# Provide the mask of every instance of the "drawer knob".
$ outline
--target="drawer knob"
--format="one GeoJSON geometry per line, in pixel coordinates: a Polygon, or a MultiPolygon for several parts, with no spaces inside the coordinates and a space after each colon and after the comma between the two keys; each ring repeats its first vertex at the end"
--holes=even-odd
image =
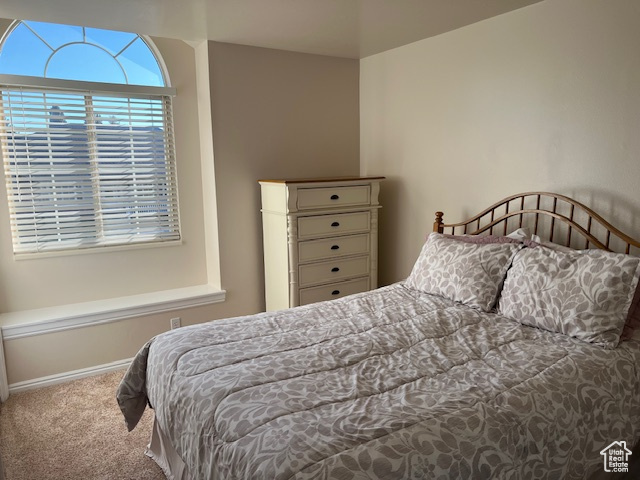
{"type": "Polygon", "coordinates": [[[331,270],[331,272],[339,272],[340,268],[338,267],[333,267],[331,270]]]}
{"type": "Polygon", "coordinates": [[[337,227],[341,224],[338,222],[334,222],[330,224],[332,225],[330,226],[335,227],[337,227]]]}
{"type": "Polygon", "coordinates": [[[330,293],[333,295],[339,295],[340,293],[340,291],[338,290],[334,290],[330,293]]]}
{"type": "Polygon", "coordinates": [[[338,250],[340,248],[339,245],[332,245],[331,248],[331,250],[338,250]]]}
{"type": "Polygon", "coordinates": [[[330,199],[333,200],[337,200],[339,199],[339,195],[335,194],[331,195],[330,199]]]}

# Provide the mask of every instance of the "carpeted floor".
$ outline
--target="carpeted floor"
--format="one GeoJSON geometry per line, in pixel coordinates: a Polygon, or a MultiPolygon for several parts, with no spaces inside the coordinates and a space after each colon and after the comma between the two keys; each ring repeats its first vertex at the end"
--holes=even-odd
{"type": "Polygon", "coordinates": [[[143,453],[149,441],[154,413],[148,409],[136,429],[128,433],[115,398],[115,391],[124,372],[119,371],[37,390],[11,395],[7,402],[0,405],[0,455],[5,473],[5,480],[93,480],[156,480],[165,479],[161,469],[143,453]]]}

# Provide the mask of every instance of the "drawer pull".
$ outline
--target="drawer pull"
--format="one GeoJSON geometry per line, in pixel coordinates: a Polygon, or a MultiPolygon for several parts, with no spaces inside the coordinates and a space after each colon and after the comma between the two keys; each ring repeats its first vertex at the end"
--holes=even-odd
{"type": "Polygon", "coordinates": [[[331,248],[331,250],[338,250],[340,248],[339,245],[332,245],[331,248]]]}
{"type": "Polygon", "coordinates": [[[336,227],[340,226],[340,223],[338,222],[333,222],[332,224],[331,222],[331,227],[336,227]]]}
{"type": "Polygon", "coordinates": [[[338,295],[340,294],[340,290],[334,290],[330,293],[333,295],[338,295]]]}
{"type": "Polygon", "coordinates": [[[339,272],[340,270],[340,268],[338,267],[333,267],[331,270],[331,272],[339,272]]]}
{"type": "Polygon", "coordinates": [[[331,195],[330,199],[333,200],[337,200],[339,199],[339,195],[335,194],[331,195]]]}

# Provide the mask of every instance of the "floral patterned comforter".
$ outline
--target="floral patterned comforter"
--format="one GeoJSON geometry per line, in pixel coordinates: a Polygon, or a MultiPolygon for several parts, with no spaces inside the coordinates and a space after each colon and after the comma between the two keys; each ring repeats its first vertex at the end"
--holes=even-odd
{"type": "Polygon", "coordinates": [[[389,479],[466,478],[474,479],[583,478],[602,469],[601,450],[612,442],[624,440],[631,447],[640,437],[640,341],[629,340],[610,351],[578,340],[525,326],[495,314],[488,314],[398,284],[330,302],[181,328],[159,335],[142,348],[119,387],[118,400],[130,430],[136,424],[147,401],[153,406],[158,424],[186,464],[188,479],[389,479]]]}

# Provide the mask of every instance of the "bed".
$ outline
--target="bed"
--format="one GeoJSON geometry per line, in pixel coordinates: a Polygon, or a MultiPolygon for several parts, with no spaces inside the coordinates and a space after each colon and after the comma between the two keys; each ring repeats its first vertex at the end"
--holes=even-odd
{"type": "Polygon", "coordinates": [[[447,224],[441,211],[408,279],[395,284],[332,301],[180,328],[159,335],[142,347],[121,382],[116,396],[130,431],[148,404],[155,412],[153,435],[147,452],[171,479],[305,479],[541,478],[586,479],[603,471],[603,450],[615,442],[631,449],[640,438],[640,332],[638,328],[640,259],[636,256],[640,243],[615,228],[589,208],[565,196],[541,191],[510,196],[462,223],[447,224]]]}

